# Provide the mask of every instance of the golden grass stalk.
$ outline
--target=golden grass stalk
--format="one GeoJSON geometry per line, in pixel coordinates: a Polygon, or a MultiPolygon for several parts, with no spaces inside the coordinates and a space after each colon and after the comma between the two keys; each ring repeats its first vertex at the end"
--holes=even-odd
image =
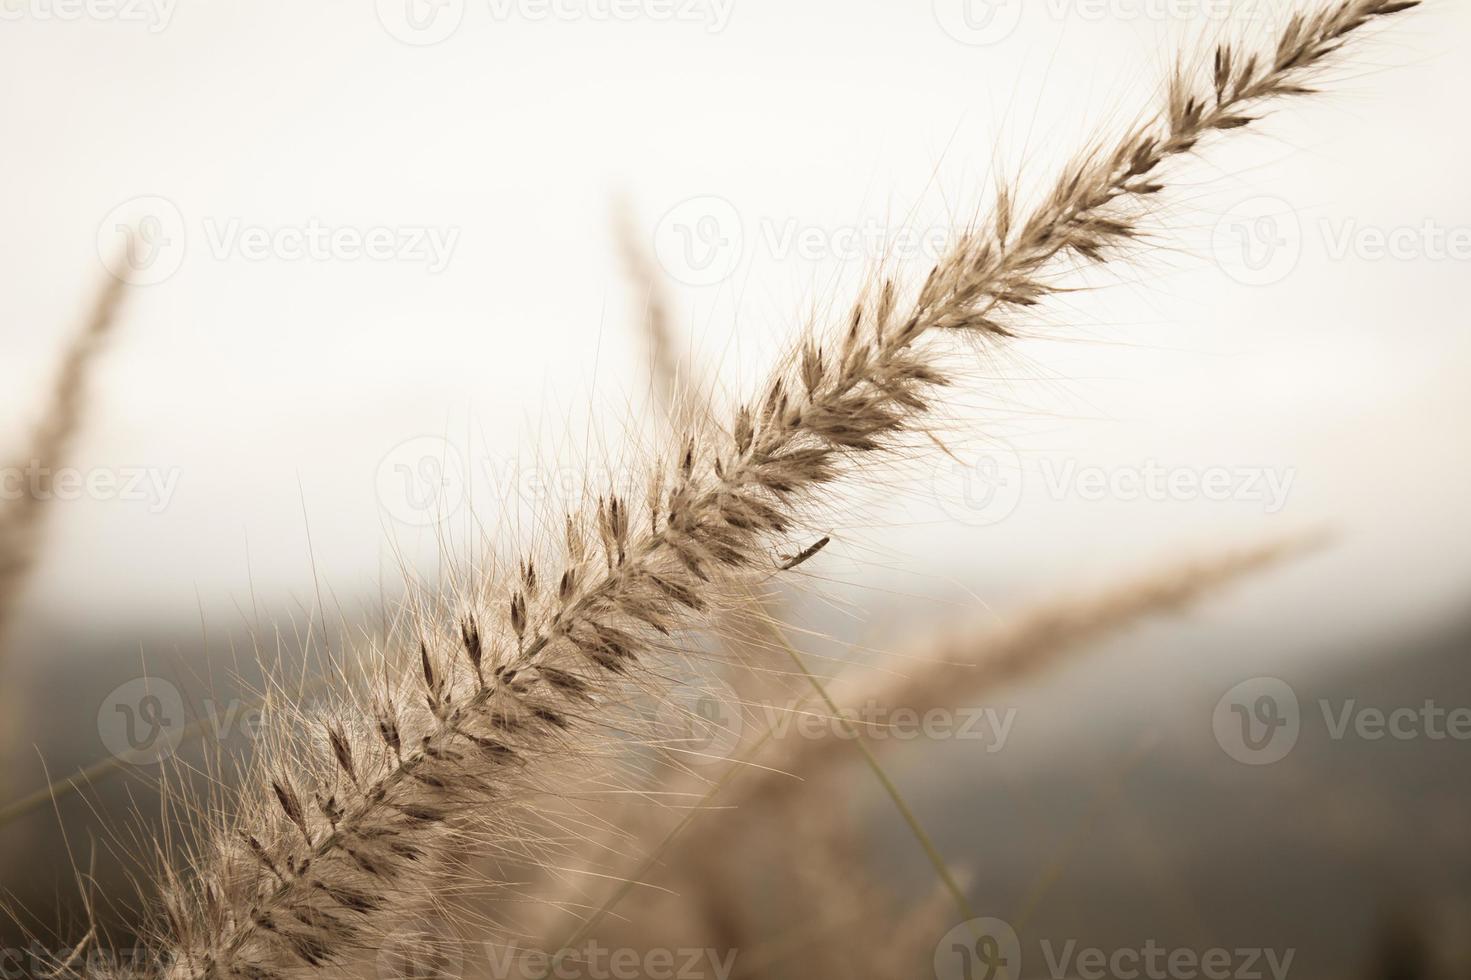
{"type": "Polygon", "coordinates": [[[625,275],[639,305],[639,321],[649,363],[649,376],[657,401],[674,427],[682,429],[709,411],[708,399],[700,398],[689,360],[681,351],[681,345],[673,321],[673,305],[665,279],[660,273],[655,259],[641,236],[629,202],[622,200],[617,203],[614,230],[625,275]]]}
{"type": "Polygon", "coordinates": [[[1179,69],[1160,113],[1072,164],[1036,211],[1018,215],[1003,192],[990,222],[971,232],[933,268],[911,300],[889,279],[856,304],[835,340],[809,334],[752,405],[739,409],[722,430],[690,435],[671,457],[656,465],[640,504],[611,493],[568,523],[561,568],[548,575],[528,560],[517,575],[469,604],[457,623],[427,621],[412,653],[413,671],[391,657],[387,677],[317,730],[316,743],[265,761],[239,810],[215,815],[219,824],[198,860],[193,882],[165,887],[166,955],[170,977],[266,980],[308,974],[376,948],[412,909],[434,898],[435,884],[424,858],[470,842],[497,841],[553,762],[576,754],[601,732],[636,685],[656,685],[668,635],[698,623],[728,594],[772,574],[772,553],[843,474],[879,463],[922,420],[941,385],[942,336],[994,340],[1010,336],[1016,317],[1054,291],[1045,276],[1064,255],[1100,262],[1134,239],[1149,198],[1163,188],[1162,165],[1212,134],[1246,127],[1252,106],[1307,91],[1301,82],[1354,30],[1415,3],[1343,0],[1312,14],[1296,14],[1264,54],[1243,57],[1227,46],[1218,47],[1211,79],[1179,69]]]}
{"type": "Polygon", "coordinates": [[[109,274],[98,293],[84,325],[68,346],[49,391],[44,412],[38,421],[21,456],[12,463],[18,473],[37,463],[37,479],[25,481],[24,492],[12,498],[0,498],[0,634],[4,630],[39,556],[51,478],[47,475],[68,453],[87,411],[86,381],[103,342],[116,323],[127,283],[109,274]]]}
{"type": "MultiPolygon", "coordinates": [[[[1009,683],[1034,676],[1147,617],[1177,611],[1215,594],[1224,586],[1304,552],[1324,542],[1322,534],[1291,538],[1170,565],[1087,595],[1066,597],[1041,604],[998,626],[958,631],[933,639],[921,647],[905,651],[903,674],[867,675],[831,685],[834,703],[848,709],[873,706],[888,710],[909,709],[921,715],[934,709],[953,709],[1009,683]]],[[[817,778],[832,767],[852,758],[851,748],[842,737],[784,738],[779,753],[741,785],[744,801],[774,801],[801,793],[801,779],[817,778]]],[[[861,735],[870,734],[856,723],[852,728],[861,735]]]]}
{"type": "MultiPolygon", "coordinates": [[[[5,656],[9,626],[41,555],[53,472],[69,453],[87,410],[86,383],[103,343],[116,324],[126,285],[123,280],[108,274],[96,296],[81,329],[69,343],[46,397],[44,409],[19,457],[10,460],[15,474],[28,474],[30,466],[36,466],[34,477],[24,476],[22,490],[17,496],[0,495],[0,660],[5,656]]],[[[20,736],[27,715],[14,700],[18,685],[11,682],[0,694],[0,756],[27,741],[20,736]]],[[[0,774],[0,790],[9,790],[10,759],[6,759],[5,772],[0,774]]],[[[10,806],[0,809],[0,827],[9,819],[10,806]]],[[[7,491],[11,481],[4,480],[7,491]]]]}
{"type": "MultiPolygon", "coordinates": [[[[679,433],[701,425],[714,416],[715,406],[706,387],[698,381],[699,371],[690,358],[680,353],[681,344],[673,323],[673,304],[668,281],[638,230],[630,203],[621,200],[617,210],[616,234],[626,276],[639,302],[639,331],[648,350],[650,384],[673,429],[679,433]]],[[[774,619],[782,604],[780,595],[773,590],[742,595],[719,610],[719,620],[708,632],[717,641],[729,667],[725,676],[743,703],[757,701],[770,694],[779,681],[777,673],[747,669],[771,660],[771,647],[756,636],[766,634],[766,624],[774,619]]]]}
{"type": "MultiPolygon", "coordinates": [[[[666,280],[636,232],[627,203],[619,212],[618,232],[626,274],[643,303],[641,324],[650,356],[650,375],[657,395],[675,428],[709,416],[714,410],[708,399],[699,397],[688,360],[677,354],[666,280]]],[[[773,655],[785,651],[819,697],[827,699],[827,691],[777,624],[781,596],[746,594],[722,612],[713,634],[729,664],[728,680],[739,704],[762,703],[790,680],[778,670],[747,668],[772,666],[773,655]],[[770,634],[776,643],[756,638],[770,634]]],[[[938,873],[944,894],[970,919],[965,899],[913,811],[875,757],[863,750],[870,765],[938,873]]],[[[817,855],[833,856],[844,826],[837,820],[806,826],[815,846],[804,849],[807,866],[815,869],[817,855]]],[[[849,862],[843,880],[862,882],[852,894],[877,894],[879,889],[869,881],[861,864],[849,862]]],[[[707,921],[738,922],[739,916],[734,909],[710,910],[714,897],[707,888],[701,907],[707,921]]],[[[783,561],[779,567],[790,568],[809,558],[829,540],[824,538],[783,561]]],[[[614,906],[649,871],[645,866],[610,898],[614,906]]],[[[661,772],[667,787],[677,787],[691,779],[667,768],[661,772]]],[[[611,905],[605,903],[575,936],[585,936],[611,905]]],[[[661,853],[671,840],[666,838],[653,853],[661,853]]],[[[836,888],[822,897],[830,901],[836,888]]],[[[687,826],[694,812],[678,828],[687,826]]]]}
{"type": "MultiPolygon", "coordinates": [[[[691,891],[729,897],[750,891],[752,868],[778,868],[807,863],[824,850],[814,844],[827,832],[836,838],[824,847],[841,847],[845,829],[837,783],[823,778],[838,764],[856,759],[848,738],[776,739],[769,727],[669,834],[653,843],[647,856],[590,919],[587,928],[609,916],[658,865],[668,868],[658,891],[646,896],[638,918],[667,922],[677,906],[688,909],[691,891]],[[787,834],[773,835],[766,830],[774,824],[802,831],[802,844],[794,845],[787,834]],[[722,794],[721,813],[706,813],[718,792],[722,794]],[[781,747],[773,756],[761,751],[770,741],[781,747]],[[820,800],[821,820],[811,818],[820,800]]],[[[1032,678],[1074,653],[1150,616],[1182,610],[1235,582],[1297,556],[1323,539],[1319,535],[1298,537],[1162,567],[1096,593],[1059,598],[1024,612],[998,626],[960,631],[904,651],[911,672],[903,677],[840,679],[830,687],[837,705],[873,704],[913,707],[918,714],[935,707],[955,708],[1002,685],[1032,678]]],[[[823,921],[834,918],[829,904],[877,890],[866,885],[867,866],[856,856],[842,863],[841,872],[807,879],[797,898],[785,904],[791,910],[821,905],[823,921]]],[[[853,927],[842,943],[863,963],[894,963],[888,932],[876,936],[856,922],[841,921],[827,928],[853,927]]],[[[956,907],[947,877],[941,874],[936,894],[943,898],[942,910],[953,919],[956,907]]],[[[747,974],[762,957],[743,953],[738,968],[747,974]]],[[[795,712],[807,711],[814,698],[791,705],[795,712]]]]}

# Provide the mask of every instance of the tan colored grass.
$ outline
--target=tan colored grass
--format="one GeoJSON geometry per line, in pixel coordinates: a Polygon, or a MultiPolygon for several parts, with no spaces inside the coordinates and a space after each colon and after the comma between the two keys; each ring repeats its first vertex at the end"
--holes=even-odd
{"type": "Polygon", "coordinates": [[[526,851],[536,845],[518,838],[518,814],[533,805],[553,764],[587,757],[628,718],[617,710],[636,692],[660,686],[677,631],[699,625],[727,596],[773,574],[775,550],[796,551],[811,540],[787,541],[829,498],[835,480],[881,462],[924,419],[943,385],[946,338],[994,344],[1011,335],[1026,311],[1054,292],[1050,274],[1063,256],[1103,262],[1120,246],[1136,242],[1149,199],[1163,188],[1163,165],[1213,134],[1245,127],[1253,106],[1306,91],[1301,83],[1354,29],[1415,4],[1343,0],[1314,14],[1295,16],[1265,52],[1251,57],[1219,47],[1210,78],[1180,69],[1159,114],[1071,164],[1037,210],[1019,215],[1002,192],[991,221],[964,237],[911,296],[891,279],[877,284],[833,336],[809,334],[753,401],[716,430],[693,433],[656,465],[640,501],[610,492],[567,523],[563,555],[551,569],[532,562],[464,600],[456,619],[427,608],[406,651],[386,651],[370,685],[314,728],[311,743],[281,741],[286,754],[264,758],[240,804],[213,814],[217,824],[186,881],[167,880],[163,905],[169,977],[276,979],[306,975],[368,955],[412,913],[443,897],[438,856],[474,846],[526,851]]]}
{"type": "Polygon", "coordinates": [[[620,199],[616,209],[615,233],[624,272],[638,305],[640,334],[646,347],[648,371],[656,401],[677,431],[685,429],[696,419],[705,417],[710,410],[709,399],[701,395],[703,387],[694,376],[694,370],[686,354],[673,321],[673,300],[653,255],[641,235],[630,202],[620,199]]]}
{"type": "MultiPolygon", "coordinates": [[[[796,737],[789,729],[787,738],[761,737],[722,778],[719,786],[670,832],[664,823],[647,822],[640,830],[642,859],[603,906],[602,920],[626,917],[611,930],[617,942],[653,944],[662,924],[681,921],[682,941],[712,944],[717,933],[704,919],[711,918],[741,931],[740,975],[757,975],[768,958],[801,965],[811,975],[825,975],[819,965],[836,951],[805,946],[795,936],[827,940],[851,960],[850,975],[882,977],[896,963],[914,964],[916,945],[864,926],[899,915],[871,877],[870,865],[852,843],[853,828],[846,819],[848,781],[836,778],[839,764],[859,762],[850,739],[796,737]],[[740,907],[746,895],[779,893],[780,897],[762,902],[768,920],[793,921],[793,943],[780,942],[740,907]]],[[[1061,597],[1006,618],[1001,624],[958,630],[898,652],[904,675],[866,673],[834,682],[830,689],[840,705],[875,704],[890,708],[912,707],[918,716],[933,708],[960,709],[1008,684],[1031,683],[1063,661],[1148,618],[1179,612],[1212,598],[1229,585],[1301,555],[1324,539],[1312,534],[1158,567],[1093,593],[1061,597]]],[[[950,889],[941,881],[936,892],[945,899],[937,911],[929,900],[909,933],[921,931],[923,923],[958,922],[950,889]]],[[[796,712],[827,710],[813,697],[780,706],[796,712]]],[[[946,929],[929,930],[928,943],[946,929]]]]}
{"type": "Polygon", "coordinates": [[[104,280],[82,328],[68,346],[47,394],[44,410],[19,457],[13,457],[11,465],[20,473],[36,463],[39,476],[34,485],[26,481],[23,493],[11,499],[0,499],[0,637],[40,555],[51,473],[65,459],[84,420],[87,408],[86,382],[104,342],[116,324],[126,290],[126,282],[109,274],[104,280]]]}
{"type": "MultiPolygon", "coordinates": [[[[1151,616],[1177,612],[1218,593],[1224,586],[1298,555],[1325,542],[1324,536],[1314,533],[1166,566],[1087,595],[1066,597],[1039,605],[999,625],[954,631],[902,652],[898,673],[867,674],[832,684],[833,699],[846,710],[877,707],[888,713],[907,708],[921,716],[934,709],[957,709],[1017,680],[1030,679],[1151,616]]],[[[743,782],[737,802],[774,801],[800,793],[802,779],[818,778],[831,767],[853,758],[851,745],[837,737],[783,739],[777,750],[761,760],[766,767],[743,782]]],[[[855,723],[854,730],[861,735],[873,735],[855,723]]]]}

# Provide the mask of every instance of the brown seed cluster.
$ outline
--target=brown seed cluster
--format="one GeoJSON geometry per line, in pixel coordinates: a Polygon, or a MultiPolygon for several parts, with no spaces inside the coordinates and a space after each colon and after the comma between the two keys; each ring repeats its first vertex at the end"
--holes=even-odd
{"type": "MultiPolygon", "coordinates": [[[[1011,335],[1017,316],[1054,292],[1045,277],[1060,256],[1098,262],[1135,237],[1149,198],[1162,189],[1161,166],[1212,134],[1246,127],[1254,104],[1307,91],[1299,82],[1361,25],[1416,3],[1346,0],[1289,21],[1269,54],[1244,57],[1222,45],[1206,79],[1178,71],[1161,114],[1071,165],[1034,212],[1016,215],[1010,192],[999,193],[993,218],[940,260],[909,302],[890,279],[857,304],[833,338],[808,337],[752,403],[737,410],[722,432],[685,437],[651,477],[641,505],[607,493],[585,517],[566,520],[561,571],[545,581],[528,559],[497,600],[460,617],[453,630],[419,640],[415,680],[386,683],[370,709],[346,712],[319,739],[320,764],[293,757],[261,780],[269,789],[200,860],[198,883],[171,891],[165,899],[173,977],[276,980],[347,960],[375,948],[410,904],[425,899],[438,851],[469,828],[487,833],[515,807],[518,780],[596,730],[602,710],[631,684],[644,682],[660,638],[698,623],[731,582],[747,583],[777,567],[770,554],[831,482],[891,449],[925,414],[946,379],[937,366],[940,348],[919,340],[943,332],[993,340],[1011,335]]],[[[811,556],[820,544],[784,562],[790,568],[811,556]]]]}

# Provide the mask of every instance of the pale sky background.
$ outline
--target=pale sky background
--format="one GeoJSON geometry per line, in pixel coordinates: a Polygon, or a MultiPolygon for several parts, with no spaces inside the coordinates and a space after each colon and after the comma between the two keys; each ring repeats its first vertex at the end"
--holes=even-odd
{"type": "MultiPolygon", "coordinates": [[[[1031,0],[1012,31],[1009,6],[971,32],[957,2],[679,1],[674,21],[647,16],[659,3],[566,2],[543,20],[533,2],[473,0],[438,13],[460,26],[437,44],[413,45],[396,3],[189,2],[56,20],[57,0],[8,0],[0,32],[3,264],[0,387],[8,406],[0,436],[15,448],[66,340],[97,288],[120,221],[161,215],[169,244],[149,272],[170,276],[135,290],[92,386],[94,411],[72,461],[79,468],[144,467],[178,476],[176,492],[156,514],[146,501],[71,501],[53,508],[50,551],[32,592],[30,615],[232,617],[254,586],[264,602],[312,596],[312,568],[343,603],[371,597],[402,555],[431,568],[438,535],[463,543],[467,510],[440,529],[402,524],[392,468],[442,436],[464,460],[482,524],[524,529],[529,514],[495,506],[508,460],[587,459],[590,444],[618,459],[632,404],[637,431],[652,433],[633,295],[620,271],[611,227],[620,192],[674,274],[675,315],[697,361],[731,390],[746,391],[810,311],[843,306],[875,250],[844,260],[845,228],[942,228],[986,205],[994,163],[1042,181],[1091,133],[1110,131],[1145,107],[1177,41],[1224,30],[1205,4],[1119,1],[1099,20],[1095,3],[1031,0]],[[238,228],[298,229],[429,231],[454,244],[442,270],[426,259],[259,257],[219,241],[238,228]],[[695,247],[725,242],[729,276],[680,264],[685,234],[695,247]]],[[[860,489],[828,559],[839,596],[869,588],[934,599],[972,593],[976,607],[1047,594],[1173,553],[1217,547],[1327,523],[1345,535],[1337,550],[1281,577],[1273,614],[1311,619],[1329,640],[1462,607],[1470,584],[1465,295],[1471,240],[1465,127],[1451,110],[1471,83],[1467,6],[1441,0],[1358,49],[1321,97],[1187,166],[1159,221],[1166,250],[1051,308],[1048,325],[1002,360],[978,364],[954,415],[977,423],[954,449],[982,467],[992,453],[1021,496],[998,517],[955,510],[963,484],[943,460],[913,470],[907,495],[860,489]],[[1288,488],[1279,510],[1258,499],[1098,500],[1052,488],[1067,473],[1133,471],[1151,460],[1171,470],[1268,471],[1288,488]],[[1263,268],[1242,267],[1238,230],[1279,243],[1263,268]],[[1396,258],[1374,251],[1378,232],[1396,240],[1396,258]]],[[[1232,23],[1247,27],[1279,4],[1237,4],[1232,23]]]]}
{"type": "MultiPolygon", "coordinates": [[[[433,576],[442,544],[462,555],[484,534],[504,545],[558,517],[535,480],[640,467],[661,420],[650,401],[638,295],[621,269],[613,223],[620,198],[669,279],[673,316],[696,369],[730,398],[748,394],[808,318],[840,315],[901,228],[927,239],[987,208],[998,171],[1035,190],[1073,151],[1152,108],[1175,49],[1227,33],[1262,34],[1295,3],[1211,0],[136,0],[0,0],[0,269],[0,468],[15,456],[128,223],[141,221],[148,264],[90,381],[91,410],[70,466],[170,480],[166,507],[151,499],[55,501],[42,562],[0,661],[0,725],[11,725],[0,801],[111,751],[99,710],[140,673],[174,678],[201,712],[254,601],[290,636],[319,595],[352,611],[399,582],[401,561],[433,576]],[[409,495],[446,460],[452,515],[439,525],[409,495]],[[301,254],[299,238],[319,228],[340,236],[333,255],[301,254]],[[342,235],[386,241],[390,257],[348,254],[342,235]]],[[[820,533],[833,535],[792,618],[838,638],[811,653],[846,655],[842,640],[892,650],[925,633],[1126,576],[1167,559],[1329,526],[1338,544],[1110,642],[1036,686],[997,695],[1021,712],[1014,750],[979,759],[972,744],[917,746],[897,767],[947,854],[979,857],[989,898],[1026,883],[1092,811],[1093,781],[1115,771],[1141,728],[1163,738],[1132,791],[1150,822],[1137,851],[1105,825],[1051,906],[1053,935],[1069,935],[1068,904],[1169,931],[1177,905],[1141,906],[1134,858],[1174,860],[1204,896],[1234,905],[1219,922],[1280,926],[1289,943],[1354,960],[1371,938],[1379,861],[1434,898],[1433,872],[1460,874],[1464,816],[1450,773],[1464,745],[1311,744],[1277,770],[1241,766],[1214,743],[1211,714],[1223,692],[1257,674],[1290,678],[1303,696],[1338,693],[1387,706],[1467,703],[1459,662],[1471,581],[1466,295],[1471,245],[1464,93],[1471,90],[1471,6],[1431,0],[1328,74],[1328,90],[1176,168],[1148,257],[1081,280],[1099,288],[1053,299],[1022,342],[965,363],[941,433],[964,467],[938,454],[849,487],[820,533]],[[1164,500],[1133,492],[1133,478],[1177,480],[1164,500]],[[1224,478],[1230,500],[1190,492],[1200,476],[1224,478]],[[1011,813],[1009,793],[1052,804],[1011,813]]],[[[30,885],[39,913],[70,885],[52,812],[5,827],[6,886],[30,885]]],[[[122,780],[65,804],[79,842],[116,819],[122,780]]],[[[899,245],[898,267],[922,266],[925,249],[899,245]]],[[[909,872],[916,855],[899,847],[885,853],[909,872]]]]}

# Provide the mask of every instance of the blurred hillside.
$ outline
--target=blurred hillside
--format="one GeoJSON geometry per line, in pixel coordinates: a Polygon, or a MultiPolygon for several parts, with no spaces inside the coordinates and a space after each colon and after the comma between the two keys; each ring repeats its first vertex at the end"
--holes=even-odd
{"type": "MultiPolygon", "coordinates": [[[[973,900],[979,912],[1016,923],[1029,952],[1028,976],[1045,965],[1036,951],[1043,941],[1109,948],[1156,943],[1198,949],[1245,946],[1294,950],[1293,980],[1363,976],[1388,931],[1404,918],[1425,932],[1435,954],[1466,964],[1471,886],[1471,839],[1464,831],[1471,798],[1471,743],[1455,740],[1333,738],[1317,702],[1365,707],[1471,706],[1471,618],[1453,618],[1427,629],[1362,637],[1356,645],[1301,658],[1279,650],[1302,707],[1301,736],[1287,758],[1268,766],[1247,766],[1227,756],[1211,733],[1212,710],[1226,685],[1158,675],[1190,668],[1193,658],[1223,657],[1272,625],[1237,616],[1229,596],[1188,617],[1156,620],[1100,646],[1075,665],[997,693],[988,703],[1016,710],[1016,722],[1002,750],[991,754],[965,741],[900,745],[888,758],[948,857],[974,874],[973,900]]],[[[112,688],[137,676],[137,649],[171,650],[172,666],[151,655],[154,675],[175,682],[198,716],[214,710],[228,732],[223,746],[233,754],[249,751],[249,730],[224,715],[238,690],[234,671],[257,683],[247,635],[209,637],[211,656],[204,658],[198,629],[121,629],[105,638],[76,624],[54,623],[23,636],[34,667],[26,687],[50,694],[21,706],[38,749],[8,766],[12,796],[107,753],[98,735],[98,713],[112,688]]],[[[45,926],[77,915],[70,865],[55,813],[48,805],[0,830],[5,891],[45,926]]],[[[123,865],[106,850],[134,840],[123,814],[131,806],[155,815],[148,781],[157,768],[139,767],[57,803],[74,856],[96,852],[99,881],[115,883],[123,865]]],[[[926,866],[883,799],[860,791],[881,874],[902,893],[927,890],[926,866]]],[[[849,785],[867,787],[867,773],[855,765],[849,785]]]]}

